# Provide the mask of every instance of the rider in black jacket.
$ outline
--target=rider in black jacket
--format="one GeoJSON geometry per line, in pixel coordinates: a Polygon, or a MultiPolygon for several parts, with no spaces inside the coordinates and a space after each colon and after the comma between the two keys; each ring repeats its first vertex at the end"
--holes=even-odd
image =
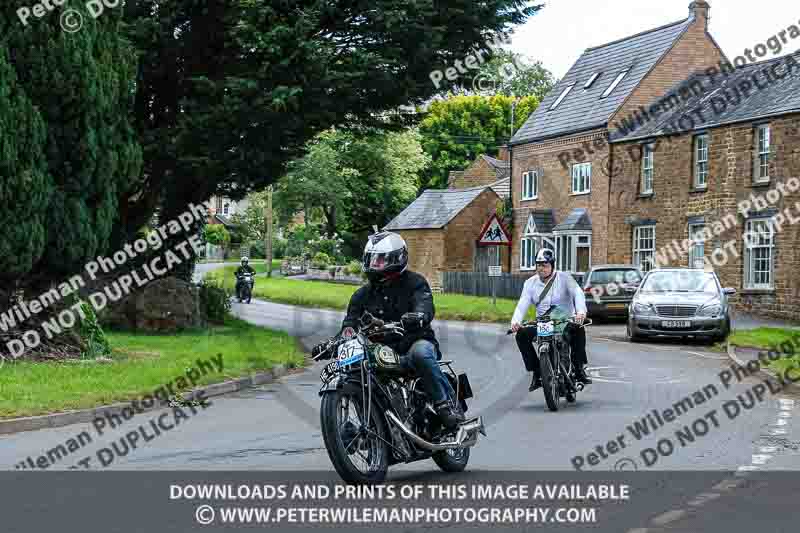
{"type": "Polygon", "coordinates": [[[241,266],[237,269],[235,273],[236,280],[236,293],[238,296],[241,285],[241,276],[245,274],[249,274],[255,277],[255,269],[249,266],[249,258],[245,256],[241,258],[241,266]]]}
{"type": "Polygon", "coordinates": [[[345,336],[351,336],[364,312],[368,312],[376,318],[388,322],[401,322],[406,332],[403,339],[390,346],[398,352],[407,356],[401,358],[402,364],[413,367],[417,375],[421,378],[426,391],[434,402],[434,406],[442,422],[452,429],[465,420],[463,414],[454,410],[449,399],[453,399],[454,393],[437,362],[442,356],[437,339],[431,325],[435,312],[431,290],[427,280],[420,274],[407,270],[408,250],[405,242],[399,235],[389,232],[381,232],[370,236],[364,252],[363,269],[370,282],[356,291],[351,298],[341,332],[345,336]]]}

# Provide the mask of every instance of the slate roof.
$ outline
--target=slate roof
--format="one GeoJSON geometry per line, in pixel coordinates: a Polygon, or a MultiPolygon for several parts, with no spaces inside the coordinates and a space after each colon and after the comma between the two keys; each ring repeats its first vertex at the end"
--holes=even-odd
{"type": "Polygon", "coordinates": [[[491,166],[492,166],[499,180],[500,179],[509,177],[510,169],[510,162],[502,161],[486,155],[482,155],[483,159],[491,166]]]}
{"type": "Polygon", "coordinates": [[[591,220],[587,210],[583,208],[578,208],[572,210],[568,216],[564,221],[553,228],[553,231],[572,231],[579,230],[592,231],[592,225],[591,220]]]}
{"type": "Polygon", "coordinates": [[[414,229],[433,229],[442,228],[448,223],[483,192],[488,189],[487,185],[462,189],[426,190],[413,202],[382,229],[389,230],[414,229]]]}
{"type": "Polygon", "coordinates": [[[510,195],[510,178],[507,177],[489,185],[490,188],[502,199],[508,198],[510,195]]]}
{"type": "Polygon", "coordinates": [[[545,209],[543,210],[530,210],[526,219],[526,226],[528,220],[531,215],[534,217],[534,224],[535,222],[537,232],[541,234],[551,234],[555,225],[555,213],[553,209],[545,209]]]}
{"type": "Polygon", "coordinates": [[[694,20],[690,18],[596,47],[587,49],[554,88],[548,94],[513,137],[509,144],[514,145],[603,127],[642,80],[668,51],[694,20]],[[616,88],[605,98],[599,98],[621,71],[630,69],[616,88]],[[549,109],[567,87],[574,84],[573,89],[554,111],[549,109]],[[597,71],[602,73],[587,90],[583,89],[586,83],[597,71]]]}
{"type": "Polygon", "coordinates": [[[657,100],[654,104],[671,94],[678,94],[677,90],[681,85],[696,87],[695,94],[671,110],[640,126],[628,116],[628,126],[614,126],[611,136],[612,142],[618,142],[697,130],[721,125],[754,120],[787,113],[800,111],[800,51],[774,59],[752,64],[737,69],[726,78],[721,74],[713,79],[703,74],[694,76],[674,87],[657,100]],[[747,97],[738,89],[744,81],[749,81],[754,88],[747,97]],[[754,75],[762,88],[755,89],[754,75]],[[624,132],[630,126],[639,126],[632,131],[624,132]],[[702,90],[694,82],[702,83],[702,90]]]}

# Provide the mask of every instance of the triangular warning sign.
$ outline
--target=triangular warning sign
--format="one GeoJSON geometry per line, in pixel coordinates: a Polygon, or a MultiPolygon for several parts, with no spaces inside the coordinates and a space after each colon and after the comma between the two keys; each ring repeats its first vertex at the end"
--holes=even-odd
{"type": "Polygon", "coordinates": [[[477,244],[481,246],[496,245],[501,245],[510,246],[511,242],[511,237],[509,233],[500,222],[496,214],[493,214],[481,230],[480,236],[477,244]]]}

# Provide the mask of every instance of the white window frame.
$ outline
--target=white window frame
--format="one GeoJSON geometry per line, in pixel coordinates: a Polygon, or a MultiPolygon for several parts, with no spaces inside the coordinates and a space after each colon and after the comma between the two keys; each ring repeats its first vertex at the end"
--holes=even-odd
{"type": "Polygon", "coordinates": [[[703,268],[705,264],[705,239],[703,233],[705,229],[705,223],[692,223],[688,225],[688,235],[691,245],[689,252],[689,268],[703,268]],[[698,238],[697,229],[700,228],[700,238],[698,238]],[[698,262],[702,264],[698,267],[697,264],[698,262]]]}
{"type": "Polygon", "coordinates": [[[647,272],[655,265],[656,241],[656,225],[643,225],[634,227],[633,238],[633,244],[632,248],[633,254],[633,264],[639,267],[642,272],[647,272]],[[651,239],[652,243],[651,247],[646,247],[642,246],[642,241],[651,239]],[[651,257],[647,265],[642,262],[643,257],[651,257]],[[653,233],[649,236],[641,235],[641,233],[649,232],[653,233]]]}
{"type": "Polygon", "coordinates": [[[564,89],[564,90],[554,103],[553,103],[549,109],[551,111],[555,109],[566,97],[571,91],[573,89],[574,85],[575,84],[572,84],[564,89]]]}
{"type": "Polygon", "coordinates": [[[554,232],[555,240],[556,263],[558,270],[579,274],[584,274],[590,271],[592,266],[591,251],[592,235],[592,231],[565,231],[563,232],[554,232]],[[576,270],[577,266],[578,248],[588,248],[589,252],[589,265],[586,271],[580,271],[576,270]],[[582,238],[586,238],[586,242],[580,242],[582,238]]]}
{"type": "Polygon", "coordinates": [[[538,171],[534,170],[532,171],[524,172],[522,176],[522,200],[534,200],[538,199],[539,177],[538,171]]]}
{"type": "Polygon", "coordinates": [[[771,143],[771,133],[769,124],[757,125],[755,138],[756,142],[756,156],[754,182],[768,182],[770,179],[769,170],[771,143]]]}
{"type": "Polygon", "coordinates": [[[600,75],[602,73],[599,71],[593,74],[589,79],[584,86],[584,90],[586,90],[590,88],[600,75]]]}
{"type": "Polygon", "coordinates": [[[591,174],[592,166],[590,162],[585,163],[572,164],[572,175],[571,186],[572,190],[571,194],[576,195],[589,194],[591,191],[591,174]]]}
{"type": "Polygon", "coordinates": [[[229,202],[225,202],[223,206],[223,216],[228,216],[229,214],[230,208],[230,204],[229,202]]]}
{"type": "Polygon", "coordinates": [[[626,75],[630,69],[625,69],[627,70],[622,71],[609,86],[602,94],[600,98],[605,98],[609,96],[626,75]]]}
{"type": "Polygon", "coordinates": [[[775,231],[773,218],[757,218],[747,220],[745,226],[745,232],[743,236],[744,244],[744,289],[767,290],[774,290],[775,268],[775,231]],[[759,272],[769,274],[766,282],[758,282],[754,280],[756,273],[756,263],[759,259],[755,257],[755,250],[768,250],[768,270],[760,270],[759,272]],[[756,232],[756,226],[762,227],[766,226],[767,232],[756,232]],[[762,236],[766,238],[762,242],[762,236]]]}
{"type": "Polygon", "coordinates": [[[693,184],[695,189],[704,189],[708,187],[709,164],[709,134],[701,134],[695,136],[693,142],[694,161],[693,184]],[[701,141],[705,144],[701,147],[701,141]]]}
{"type": "Polygon", "coordinates": [[[655,149],[654,143],[647,143],[642,146],[642,166],[641,173],[640,194],[653,194],[654,155],[655,149]]]}
{"type": "Polygon", "coordinates": [[[535,271],[535,260],[536,254],[542,247],[550,249],[555,252],[556,248],[555,241],[552,234],[546,234],[538,233],[532,220],[533,216],[531,215],[528,220],[522,237],[520,243],[520,271],[535,271]]]}

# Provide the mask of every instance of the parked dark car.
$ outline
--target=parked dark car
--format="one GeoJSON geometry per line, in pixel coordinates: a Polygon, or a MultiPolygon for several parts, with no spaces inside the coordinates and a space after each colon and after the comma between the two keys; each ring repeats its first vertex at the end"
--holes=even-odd
{"type": "Polygon", "coordinates": [[[731,326],[728,296],[737,292],[732,288],[722,288],[717,275],[713,272],[698,269],[680,268],[666,268],[652,270],[646,274],[631,304],[627,328],[627,336],[632,342],[655,336],[686,337],[703,337],[718,341],[724,340],[730,332],[731,326]]]}
{"type": "Polygon", "coordinates": [[[638,286],[644,276],[637,266],[629,265],[599,265],[592,268],[587,275],[583,288],[586,300],[588,315],[595,320],[613,317],[628,317],[628,307],[638,286]]]}

